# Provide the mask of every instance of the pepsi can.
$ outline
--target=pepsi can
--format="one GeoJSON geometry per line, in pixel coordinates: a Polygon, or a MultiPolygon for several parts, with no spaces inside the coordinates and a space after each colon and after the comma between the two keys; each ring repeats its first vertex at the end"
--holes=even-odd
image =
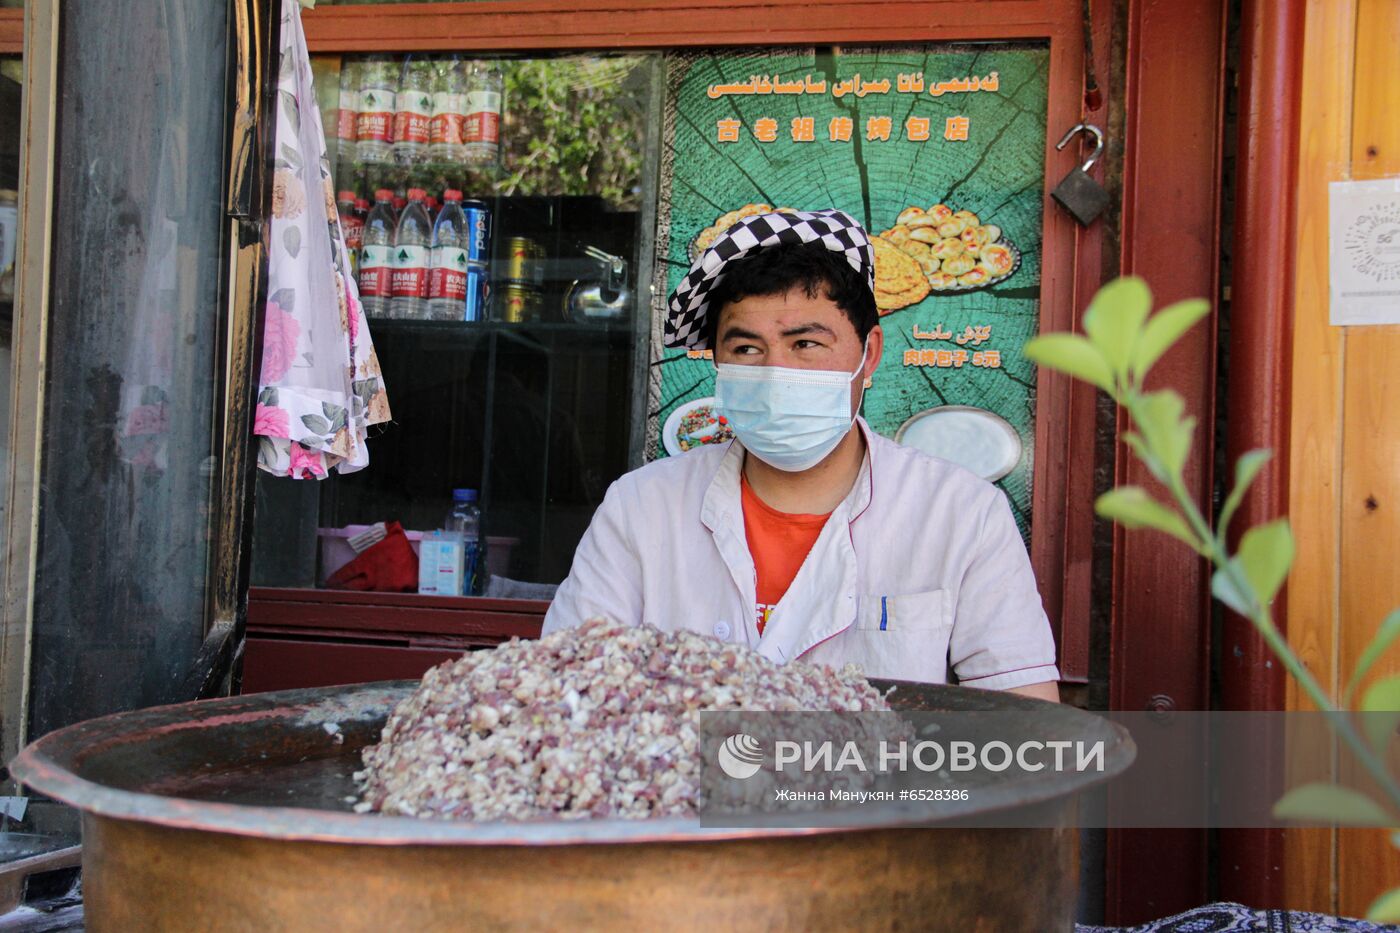
{"type": "Polygon", "coordinates": [[[487,268],[483,263],[469,262],[466,271],[464,311],[463,320],[467,322],[477,322],[486,320],[489,295],[489,281],[487,268]]]}
{"type": "Polygon", "coordinates": [[[475,200],[464,200],[461,205],[465,218],[465,228],[467,232],[465,247],[467,262],[475,264],[487,264],[490,260],[491,237],[490,224],[490,211],[483,202],[475,200]]]}

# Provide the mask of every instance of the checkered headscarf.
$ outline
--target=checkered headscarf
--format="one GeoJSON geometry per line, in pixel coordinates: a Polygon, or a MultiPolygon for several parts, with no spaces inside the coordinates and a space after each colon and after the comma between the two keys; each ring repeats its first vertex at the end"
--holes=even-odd
{"type": "Polygon", "coordinates": [[[874,264],[873,251],[868,235],[859,222],[843,211],[830,209],[810,212],[787,211],[766,213],[742,218],[724,231],[719,237],[695,262],[669,299],[664,329],[664,345],[669,348],[709,349],[706,330],[710,292],[722,281],[728,264],[758,250],[774,246],[819,241],[829,249],[842,254],[853,269],[863,277],[873,292],[874,284],[874,264]]]}

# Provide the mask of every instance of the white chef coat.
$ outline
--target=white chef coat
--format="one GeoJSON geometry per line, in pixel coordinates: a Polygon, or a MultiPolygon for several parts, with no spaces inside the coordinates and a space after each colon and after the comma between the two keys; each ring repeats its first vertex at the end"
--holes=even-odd
{"type": "Polygon", "coordinates": [[[796,659],[837,666],[854,661],[870,676],[933,683],[955,680],[973,687],[1002,689],[1058,679],[1053,638],[1023,543],[1005,497],[996,487],[958,466],[880,437],[858,418],[868,449],[853,489],[831,515],[785,595],[772,612],[761,637],[756,626],[756,574],[747,543],[740,487],[744,450],[738,442],[713,445],[651,463],[613,482],[577,549],[570,574],[558,590],[543,624],[546,633],[599,617],[668,630],[688,630],[749,645],[779,664],[796,659]]]}

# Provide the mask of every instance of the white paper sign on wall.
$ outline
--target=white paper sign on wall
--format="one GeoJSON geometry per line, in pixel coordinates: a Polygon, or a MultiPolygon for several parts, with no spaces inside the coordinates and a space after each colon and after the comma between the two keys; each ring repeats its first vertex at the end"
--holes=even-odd
{"type": "Polygon", "coordinates": [[[1329,184],[1330,256],[1330,323],[1334,325],[1400,324],[1400,178],[1364,181],[1337,181],[1329,184]]]}

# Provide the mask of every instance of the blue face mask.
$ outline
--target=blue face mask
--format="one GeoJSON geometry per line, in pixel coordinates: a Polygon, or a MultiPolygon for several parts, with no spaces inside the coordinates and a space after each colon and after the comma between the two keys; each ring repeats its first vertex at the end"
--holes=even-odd
{"type": "Polygon", "coordinates": [[[797,369],[763,365],[719,364],[716,382],[716,404],[744,448],[769,465],[787,472],[800,472],[812,468],[830,454],[850,430],[857,411],[851,411],[850,382],[861,375],[865,360],[864,351],[861,363],[854,372],[797,369]]]}

